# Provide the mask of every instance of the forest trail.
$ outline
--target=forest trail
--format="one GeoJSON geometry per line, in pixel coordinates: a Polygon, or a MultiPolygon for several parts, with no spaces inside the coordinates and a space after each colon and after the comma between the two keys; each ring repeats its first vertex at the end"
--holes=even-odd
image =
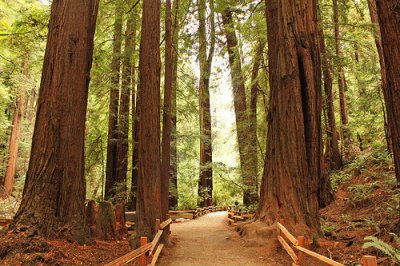
{"type": "Polygon", "coordinates": [[[275,265],[291,265],[289,260],[283,253],[276,254],[277,249],[269,247],[246,247],[245,243],[233,229],[227,225],[227,212],[214,212],[187,222],[172,224],[171,228],[174,245],[163,250],[164,254],[157,265],[164,266],[172,265],[177,266],[195,266],[242,265],[246,266],[275,265]]]}

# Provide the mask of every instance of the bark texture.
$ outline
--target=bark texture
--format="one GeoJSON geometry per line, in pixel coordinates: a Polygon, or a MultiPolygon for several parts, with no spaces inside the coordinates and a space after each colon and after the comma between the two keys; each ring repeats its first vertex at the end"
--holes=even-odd
{"type": "Polygon", "coordinates": [[[256,219],[263,221],[271,225],[283,218],[289,230],[297,235],[302,234],[310,235],[314,232],[319,233],[318,194],[318,187],[321,176],[321,159],[322,151],[321,128],[321,73],[317,34],[316,4],[314,0],[273,0],[267,2],[268,44],[271,96],[270,94],[270,110],[268,116],[268,131],[265,166],[261,188],[261,195],[259,207],[256,213],[256,219]]]}
{"type": "Polygon", "coordinates": [[[155,223],[156,219],[161,219],[161,188],[160,165],[160,70],[161,66],[160,59],[160,14],[161,2],[158,0],[153,1],[144,1],[143,5],[139,68],[140,84],[140,110],[139,149],[139,170],[137,196],[137,221],[136,226],[137,232],[137,236],[146,236],[152,239],[156,232],[155,223]]]}
{"type": "Polygon", "coordinates": [[[113,51],[111,65],[111,81],[110,94],[109,113],[108,134],[106,168],[105,200],[108,200],[114,197],[117,191],[117,159],[118,161],[117,153],[118,127],[119,90],[121,62],[122,25],[123,9],[120,1],[115,1],[115,19],[114,24],[113,47],[113,51]]]}
{"type": "Polygon", "coordinates": [[[212,192],[213,188],[212,167],[212,136],[211,121],[210,98],[209,86],[210,82],[211,68],[215,47],[215,32],[214,9],[214,0],[209,1],[210,13],[210,42],[207,41],[207,35],[206,26],[207,22],[206,15],[207,6],[205,0],[198,0],[198,7],[199,31],[199,65],[200,69],[199,90],[200,122],[200,172],[198,189],[199,199],[199,206],[204,207],[212,205],[212,192]]]}
{"type": "Polygon", "coordinates": [[[244,185],[243,202],[246,205],[253,204],[258,201],[258,193],[256,188],[257,166],[257,150],[253,148],[253,144],[256,148],[258,146],[254,142],[256,139],[249,129],[250,122],[250,118],[246,103],[245,80],[243,76],[240,56],[238,46],[238,42],[232,15],[232,11],[228,7],[222,14],[222,20],[227,41],[227,45],[229,58],[229,63],[231,71],[231,81],[233,89],[235,115],[239,150],[241,169],[241,174],[244,185]]]}
{"type": "Polygon", "coordinates": [[[385,92],[385,96],[390,136],[391,134],[395,169],[397,181],[400,182],[400,64],[399,66],[400,58],[400,0],[376,0],[376,3],[382,41],[387,86],[385,92]]]}
{"type": "Polygon", "coordinates": [[[61,238],[86,244],[90,239],[90,232],[85,220],[85,204],[84,153],[85,124],[87,105],[87,101],[93,50],[93,42],[98,6],[98,0],[92,0],[82,1],[76,0],[56,1],[52,2],[47,44],[44,60],[36,120],[32,142],[31,155],[21,205],[14,219],[14,227],[25,228],[42,236],[54,238],[61,238]]]}

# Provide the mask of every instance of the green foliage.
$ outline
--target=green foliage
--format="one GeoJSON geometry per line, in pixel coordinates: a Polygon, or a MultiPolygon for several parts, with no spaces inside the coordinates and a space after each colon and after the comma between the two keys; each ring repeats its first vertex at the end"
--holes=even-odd
{"type": "Polygon", "coordinates": [[[351,175],[347,173],[339,172],[333,172],[330,177],[331,179],[331,184],[334,191],[337,191],[343,182],[344,182],[348,181],[351,177],[351,175]]]}
{"type": "Polygon", "coordinates": [[[357,185],[350,186],[349,189],[350,194],[349,199],[350,204],[351,204],[355,207],[360,206],[368,202],[374,191],[377,188],[378,184],[377,182],[371,182],[373,183],[368,183],[357,185]]]}
{"type": "MultiPolygon", "coordinates": [[[[365,243],[363,244],[363,248],[365,249],[371,247],[377,249],[383,253],[388,256],[394,261],[398,263],[400,263],[400,249],[397,249],[389,244],[373,236],[369,236],[364,238],[365,243]]],[[[399,245],[400,243],[400,239],[397,235],[393,235],[395,240],[399,245]]]]}

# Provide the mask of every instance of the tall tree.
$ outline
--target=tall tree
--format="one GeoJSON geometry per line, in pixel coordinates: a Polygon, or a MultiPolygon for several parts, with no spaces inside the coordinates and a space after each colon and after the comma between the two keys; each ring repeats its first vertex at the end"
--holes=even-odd
{"type": "MultiPolygon", "coordinates": [[[[10,196],[13,190],[14,186],[14,181],[15,177],[19,143],[20,129],[21,124],[26,102],[25,88],[21,88],[21,92],[16,99],[16,103],[13,115],[13,119],[9,145],[9,156],[7,164],[6,173],[4,179],[4,183],[0,187],[4,187],[4,191],[0,191],[0,197],[6,197],[10,196]]],[[[22,68],[23,86],[26,86],[29,78],[29,54],[26,54],[23,60],[22,64],[22,68]]]]}
{"type": "MultiPolygon", "coordinates": [[[[376,28],[374,30],[374,36],[375,42],[377,49],[379,58],[381,74],[381,88],[386,102],[388,102],[387,96],[387,85],[386,68],[384,59],[384,55],[382,46],[381,35],[379,28],[379,24],[376,4],[376,0],[368,0],[368,6],[372,23],[373,23],[376,28]]],[[[387,144],[389,152],[392,152],[392,142],[391,138],[390,131],[387,119],[387,106],[384,110],[384,125],[387,144]]]]}
{"type": "Polygon", "coordinates": [[[318,34],[321,57],[323,78],[323,82],[325,95],[325,107],[327,115],[328,124],[326,128],[327,143],[326,147],[326,156],[331,169],[338,169],[342,167],[342,160],[340,152],[339,147],[336,125],[334,106],[334,101],[332,85],[331,65],[330,63],[329,56],[326,50],[325,37],[321,19],[320,9],[318,7],[318,34]]]}
{"type": "Polygon", "coordinates": [[[249,132],[250,118],[246,102],[245,81],[242,70],[240,54],[239,55],[238,43],[231,8],[226,8],[222,14],[222,20],[226,36],[229,59],[229,63],[231,71],[231,81],[233,89],[235,115],[240,159],[242,179],[244,183],[243,203],[247,205],[255,203],[258,201],[258,194],[256,188],[257,165],[257,150],[251,147],[257,147],[256,138],[249,132]]]}
{"type": "Polygon", "coordinates": [[[113,198],[116,194],[116,187],[120,184],[117,184],[117,151],[118,129],[118,119],[119,97],[119,84],[120,80],[121,58],[122,31],[123,13],[123,6],[120,1],[115,1],[115,14],[113,40],[113,51],[111,63],[110,101],[109,106],[108,138],[107,147],[106,172],[105,195],[105,199],[113,198]]]}
{"type": "Polygon", "coordinates": [[[84,151],[85,125],[90,71],[92,63],[93,43],[98,6],[98,0],[71,0],[69,1],[52,1],[47,43],[44,60],[35,127],[33,137],[30,160],[21,205],[14,219],[13,227],[27,228],[32,233],[48,237],[59,237],[85,244],[90,238],[90,232],[85,222],[84,207],[85,200],[84,151]]]}
{"type": "Polygon", "coordinates": [[[142,22],[139,65],[140,87],[139,93],[140,101],[140,121],[145,121],[145,123],[140,122],[139,135],[139,173],[137,185],[137,220],[136,227],[138,236],[147,236],[152,238],[156,232],[155,223],[155,219],[161,219],[161,188],[160,165],[160,70],[161,66],[160,59],[160,18],[161,0],[156,0],[143,2],[142,22]]]}
{"type": "Polygon", "coordinates": [[[207,22],[206,13],[207,9],[206,0],[198,0],[199,38],[199,65],[200,69],[199,90],[200,122],[200,130],[201,134],[200,139],[200,173],[198,190],[200,201],[200,206],[204,207],[212,205],[212,192],[213,188],[212,169],[212,136],[209,86],[210,82],[211,68],[215,47],[215,29],[214,6],[214,0],[209,0],[210,16],[210,40],[208,44],[206,26],[207,22]]]}
{"type": "MultiPolygon", "coordinates": [[[[338,73],[338,82],[339,94],[340,108],[341,128],[343,141],[349,138],[348,131],[348,121],[349,123],[348,115],[348,111],[346,93],[346,87],[347,87],[344,69],[343,64],[339,62],[337,71],[338,73]]],[[[340,38],[339,11],[338,0],[333,0],[333,15],[334,25],[335,47],[336,55],[339,61],[342,59],[342,52],[340,38]]]]}
{"type": "Polygon", "coordinates": [[[266,0],[267,11],[269,68],[271,93],[268,120],[268,132],[265,165],[261,188],[261,195],[259,207],[256,213],[256,218],[270,225],[283,218],[289,230],[297,234],[302,233],[320,232],[319,225],[318,202],[318,185],[321,175],[322,140],[321,135],[321,72],[317,37],[316,12],[316,5],[315,0],[296,1],[292,0],[266,0]]]}
{"type": "Polygon", "coordinates": [[[176,95],[178,84],[177,80],[178,74],[178,56],[179,42],[180,20],[180,6],[179,4],[180,0],[174,0],[172,10],[173,21],[172,26],[173,31],[172,40],[173,45],[172,70],[173,68],[172,77],[172,95],[171,118],[172,122],[171,127],[171,166],[170,173],[171,171],[170,180],[170,198],[169,202],[170,208],[176,208],[178,204],[178,195],[177,191],[178,187],[177,176],[177,115],[177,99],[176,95]]]}
{"type": "Polygon", "coordinates": [[[172,82],[173,71],[172,64],[173,64],[172,27],[171,0],[166,0],[165,21],[165,60],[164,97],[163,119],[162,142],[162,152],[161,175],[161,198],[163,219],[167,218],[169,207],[169,202],[171,159],[171,123],[172,125],[171,115],[173,80],[172,82]]]}
{"type": "Polygon", "coordinates": [[[382,46],[386,76],[385,98],[388,117],[389,130],[392,140],[392,145],[397,182],[400,182],[400,102],[400,21],[400,13],[399,9],[400,5],[400,0],[376,0],[376,4],[382,41],[382,46]]]}
{"type": "Polygon", "coordinates": [[[131,10],[126,23],[125,44],[124,50],[122,72],[122,81],[118,119],[118,135],[117,150],[116,183],[120,184],[119,189],[117,192],[120,196],[118,200],[126,203],[127,178],[128,158],[128,152],[129,146],[128,142],[129,126],[129,115],[131,95],[132,77],[134,73],[132,70],[132,61],[135,43],[135,15],[134,10],[131,10]]]}

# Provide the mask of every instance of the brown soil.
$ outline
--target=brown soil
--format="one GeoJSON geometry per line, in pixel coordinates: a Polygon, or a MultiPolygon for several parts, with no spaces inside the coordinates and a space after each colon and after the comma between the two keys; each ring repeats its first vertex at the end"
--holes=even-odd
{"type": "Polygon", "coordinates": [[[37,236],[31,237],[21,234],[11,233],[0,238],[0,265],[8,265],[12,266],[27,265],[89,265],[103,265],[127,253],[131,250],[127,241],[96,241],[94,245],[86,246],[82,246],[76,243],[70,243],[65,241],[53,240],[51,241],[37,236]]]}
{"type": "Polygon", "coordinates": [[[250,266],[271,265],[291,265],[290,259],[276,244],[259,247],[254,247],[248,246],[235,230],[227,225],[227,212],[215,212],[198,218],[198,219],[172,225],[172,245],[163,251],[164,254],[157,265],[165,266],[169,265],[180,266],[195,266],[236,265],[246,265],[250,266]]]}

